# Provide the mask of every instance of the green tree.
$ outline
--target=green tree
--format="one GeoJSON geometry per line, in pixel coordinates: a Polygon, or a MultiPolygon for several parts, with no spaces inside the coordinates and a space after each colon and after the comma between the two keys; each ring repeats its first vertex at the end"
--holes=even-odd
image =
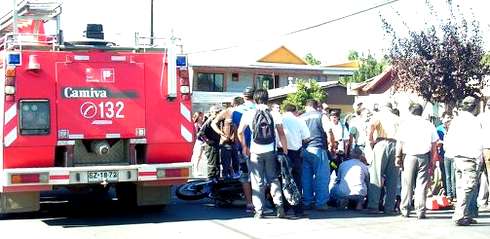
{"type": "Polygon", "coordinates": [[[352,61],[355,60],[359,60],[359,54],[358,52],[354,50],[350,50],[348,56],[348,60],[352,61]]]}
{"type": "Polygon", "coordinates": [[[344,85],[351,82],[363,82],[369,79],[382,73],[384,69],[387,65],[387,60],[383,59],[378,61],[373,55],[369,53],[365,58],[363,54],[360,56],[358,52],[350,50],[348,57],[349,60],[355,60],[359,61],[359,69],[354,72],[353,76],[343,77],[340,79],[340,83],[344,85]]]}
{"type": "Polygon", "coordinates": [[[426,6],[432,16],[435,16],[437,24],[427,23],[424,29],[420,31],[414,31],[409,29],[407,37],[400,37],[389,22],[383,18],[383,27],[392,41],[392,45],[389,51],[389,57],[394,70],[394,87],[396,91],[412,92],[421,96],[426,100],[433,103],[445,103],[449,109],[453,107],[465,97],[470,96],[481,97],[481,88],[485,85],[484,76],[489,73],[489,66],[485,65],[483,43],[479,28],[479,24],[475,19],[469,23],[459,9],[454,9],[452,1],[446,0],[450,18],[442,18],[437,14],[445,9],[435,9],[427,0],[426,6]]]}
{"type": "Polygon", "coordinates": [[[282,102],[281,109],[287,104],[291,104],[296,106],[298,110],[303,110],[307,100],[311,99],[315,99],[319,102],[323,102],[326,99],[327,95],[326,91],[320,87],[320,86],[316,81],[312,80],[304,81],[306,80],[297,80],[296,85],[297,89],[296,93],[288,95],[286,99],[282,102]]]}
{"type": "Polygon", "coordinates": [[[483,57],[482,59],[482,63],[488,67],[490,67],[490,53],[487,52],[483,57]]]}
{"type": "Polygon", "coordinates": [[[310,53],[308,53],[304,58],[306,62],[310,65],[320,65],[321,63],[321,61],[317,59],[310,53]]]}

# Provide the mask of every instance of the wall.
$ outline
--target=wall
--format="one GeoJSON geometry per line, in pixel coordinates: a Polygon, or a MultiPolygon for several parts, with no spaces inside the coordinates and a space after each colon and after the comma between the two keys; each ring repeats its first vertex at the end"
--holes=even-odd
{"type": "Polygon", "coordinates": [[[251,72],[240,72],[234,71],[236,72],[228,72],[225,77],[226,83],[226,91],[229,92],[243,92],[243,91],[246,87],[254,85],[253,84],[253,73],[251,72]],[[232,81],[232,73],[237,73],[239,74],[238,81],[232,81]]]}

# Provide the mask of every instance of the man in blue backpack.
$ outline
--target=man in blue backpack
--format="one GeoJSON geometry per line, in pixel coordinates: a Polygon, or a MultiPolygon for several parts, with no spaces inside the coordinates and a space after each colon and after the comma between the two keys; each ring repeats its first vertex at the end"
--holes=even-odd
{"type": "Polygon", "coordinates": [[[281,189],[278,177],[279,175],[278,164],[276,158],[277,144],[276,134],[283,147],[284,154],[287,154],[287,143],[282,124],[282,119],[279,113],[270,111],[267,105],[268,99],[268,92],[264,89],[259,89],[254,92],[254,99],[257,105],[255,110],[251,110],[244,113],[238,129],[238,136],[242,146],[243,152],[246,156],[250,155],[250,164],[252,195],[252,199],[255,209],[255,218],[262,218],[264,209],[266,184],[270,182],[271,188],[271,194],[275,205],[278,218],[284,218],[285,214],[283,206],[281,189]],[[244,133],[249,125],[253,136],[252,137],[250,148],[247,146],[244,133]]]}

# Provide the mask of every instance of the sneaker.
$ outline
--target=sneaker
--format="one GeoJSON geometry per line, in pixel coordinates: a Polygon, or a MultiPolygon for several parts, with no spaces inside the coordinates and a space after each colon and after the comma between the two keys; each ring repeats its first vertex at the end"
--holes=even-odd
{"type": "Polygon", "coordinates": [[[263,210],[263,214],[272,214],[274,211],[272,209],[268,208],[264,208],[263,210]]]}
{"type": "Polygon", "coordinates": [[[255,219],[260,219],[264,218],[264,217],[262,213],[255,213],[254,216],[255,219]]]}
{"type": "Polygon", "coordinates": [[[478,223],[475,219],[471,218],[467,218],[467,220],[468,220],[470,224],[477,224],[478,223]]]}
{"type": "Polygon", "coordinates": [[[470,220],[467,219],[469,218],[463,218],[461,219],[460,219],[454,222],[456,226],[469,226],[471,224],[470,220]]]}
{"type": "Polygon", "coordinates": [[[418,220],[422,219],[426,219],[426,214],[424,213],[418,213],[417,215],[417,219],[420,219],[418,220]]]}
{"type": "Polygon", "coordinates": [[[246,206],[246,210],[244,210],[248,213],[254,213],[255,211],[253,204],[247,204],[246,206]]]}
{"type": "Polygon", "coordinates": [[[278,206],[276,211],[277,217],[278,218],[285,218],[286,216],[284,209],[282,206],[278,206]]]}
{"type": "Polygon", "coordinates": [[[408,218],[410,213],[410,212],[405,210],[401,210],[400,212],[400,216],[403,217],[408,218]]]}

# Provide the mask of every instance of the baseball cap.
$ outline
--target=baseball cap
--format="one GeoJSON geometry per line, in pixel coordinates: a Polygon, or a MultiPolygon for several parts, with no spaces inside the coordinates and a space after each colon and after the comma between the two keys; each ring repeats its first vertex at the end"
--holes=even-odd
{"type": "Polygon", "coordinates": [[[475,98],[471,96],[468,96],[464,98],[462,102],[465,105],[474,105],[476,103],[476,99],[475,98]]]}
{"type": "Polygon", "coordinates": [[[243,92],[243,95],[248,97],[252,97],[254,93],[254,88],[250,87],[246,87],[243,92]]]}
{"type": "Polygon", "coordinates": [[[363,102],[361,101],[356,101],[353,105],[354,112],[355,111],[363,110],[364,109],[363,102]]]}

